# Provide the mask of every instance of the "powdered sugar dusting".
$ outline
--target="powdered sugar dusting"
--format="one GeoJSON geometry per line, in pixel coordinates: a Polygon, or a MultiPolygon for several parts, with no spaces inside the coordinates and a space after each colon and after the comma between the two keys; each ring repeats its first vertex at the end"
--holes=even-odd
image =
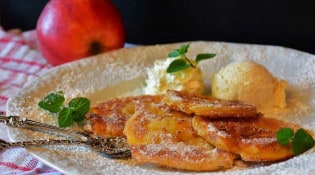
{"type": "MultiPolygon", "coordinates": [[[[62,90],[68,99],[78,96],[90,97],[93,105],[106,99],[118,96],[136,95],[144,93],[141,88],[144,82],[146,67],[152,67],[154,60],[166,58],[168,53],[182,44],[171,44],[169,45],[161,45],[123,49],[89,58],[54,68],[26,87],[8,102],[8,115],[20,115],[31,119],[56,125],[56,118],[38,108],[37,102],[50,92],[58,90],[62,90]]],[[[193,57],[199,53],[217,53],[217,58],[203,61],[199,64],[203,73],[204,81],[208,92],[214,74],[224,66],[235,60],[252,60],[265,66],[273,75],[288,82],[287,99],[288,107],[283,109],[273,109],[262,111],[267,117],[274,117],[289,121],[295,122],[315,132],[315,56],[307,53],[281,47],[224,43],[225,42],[192,42],[187,57],[193,57]]],[[[123,161],[113,160],[98,154],[82,146],[53,146],[49,147],[32,147],[28,149],[35,157],[66,174],[173,174],[187,174],[187,172],[176,170],[158,168],[154,166],[147,166],[135,165],[130,161],[123,161]]],[[[266,166],[257,166],[244,169],[234,169],[223,172],[206,172],[200,173],[194,172],[194,174],[241,174],[245,175],[276,174],[313,174],[315,170],[315,147],[300,156],[278,163],[266,166]]],[[[50,136],[18,129],[9,128],[9,135],[14,141],[38,138],[49,138],[50,136]]],[[[81,125],[75,125],[75,129],[82,129],[81,125]]]]}
{"type": "Polygon", "coordinates": [[[244,143],[248,143],[261,144],[267,144],[271,143],[276,142],[276,138],[274,137],[270,138],[262,138],[246,139],[245,139],[240,140],[244,143]]]}
{"type": "Polygon", "coordinates": [[[218,136],[220,136],[224,138],[228,137],[228,134],[226,132],[222,131],[218,131],[218,129],[211,123],[209,123],[208,126],[208,131],[211,132],[216,132],[218,136]]]}

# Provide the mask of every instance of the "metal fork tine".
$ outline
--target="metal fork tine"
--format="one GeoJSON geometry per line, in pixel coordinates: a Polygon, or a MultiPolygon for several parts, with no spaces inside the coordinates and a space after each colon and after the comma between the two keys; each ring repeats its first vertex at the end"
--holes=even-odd
{"type": "Polygon", "coordinates": [[[70,137],[82,140],[87,140],[88,136],[88,134],[78,131],[70,130],[72,129],[59,128],[59,127],[35,121],[24,118],[21,118],[17,116],[6,116],[8,117],[1,116],[0,120],[3,121],[5,121],[5,124],[11,127],[22,128],[28,129],[41,132],[45,132],[51,134],[51,132],[55,134],[54,135],[66,137],[70,137]],[[81,138],[84,137],[85,139],[81,138]]]}
{"type": "Polygon", "coordinates": [[[11,127],[23,128],[40,132],[48,132],[49,134],[54,133],[60,136],[72,137],[73,139],[68,143],[77,143],[75,142],[78,138],[80,140],[76,142],[88,145],[93,149],[98,152],[107,154],[111,157],[116,158],[130,157],[131,152],[128,144],[126,138],[120,137],[104,138],[106,139],[100,138],[96,138],[86,133],[69,129],[59,128],[59,127],[31,120],[24,118],[20,119],[20,117],[16,116],[5,116],[4,114],[0,114],[0,121],[11,127]]]}

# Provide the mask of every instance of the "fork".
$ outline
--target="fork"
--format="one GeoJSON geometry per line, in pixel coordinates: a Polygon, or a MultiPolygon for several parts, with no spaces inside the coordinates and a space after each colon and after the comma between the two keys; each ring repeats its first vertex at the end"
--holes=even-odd
{"type": "Polygon", "coordinates": [[[84,132],[76,131],[69,129],[65,129],[55,126],[27,119],[28,118],[21,118],[18,116],[6,116],[2,113],[0,113],[0,122],[2,122],[8,126],[18,128],[22,128],[35,131],[47,133],[69,138],[70,137],[74,139],[62,140],[55,140],[51,139],[45,140],[36,140],[20,142],[12,142],[8,143],[4,141],[0,141],[0,151],[7,148],[12,147],[18,147],[16,146],[24,147],[32,145],[47,145],[64,144],[68,145],[75,144],[83,144],[88,146],[92,149],[98,152],[109,156],[113,158],[127,158],[131,156],[130,148],[125,137],[115,137],[103,138],[95,137],[91,135],[84,132]]]}

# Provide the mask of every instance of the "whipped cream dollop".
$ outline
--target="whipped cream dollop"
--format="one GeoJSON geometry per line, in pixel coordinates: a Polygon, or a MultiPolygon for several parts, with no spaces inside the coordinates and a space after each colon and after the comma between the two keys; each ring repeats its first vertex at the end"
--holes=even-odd
{"type": "Polygon", "coordinates": [[[190,67],[184,70],[179,71],[171,73],[167,73],[166,71],[171,62],[175,59],[173,58],[167,58],[160,60],[156,60],[153,67],[147,69],[147,73],[146,86],[144,89],[145,94],[149,94],[153,95],[165,93],[168,89],[174,90],[183,91],[190,93],[202,94],[204,90],[204,85],[201,70],[197,68],[190,67]]]}

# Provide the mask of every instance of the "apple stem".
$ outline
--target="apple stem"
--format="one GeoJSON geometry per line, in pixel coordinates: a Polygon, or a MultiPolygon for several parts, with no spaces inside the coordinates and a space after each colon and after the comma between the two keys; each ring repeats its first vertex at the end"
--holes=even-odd
{"type": "Polygon", "coordinates": [[[89,53],[92,55],[95,55],[103,52],[104,51],[104,47],[103,46],[100,42],[96,41],[93,41],[90,45],[89,53]]]}

